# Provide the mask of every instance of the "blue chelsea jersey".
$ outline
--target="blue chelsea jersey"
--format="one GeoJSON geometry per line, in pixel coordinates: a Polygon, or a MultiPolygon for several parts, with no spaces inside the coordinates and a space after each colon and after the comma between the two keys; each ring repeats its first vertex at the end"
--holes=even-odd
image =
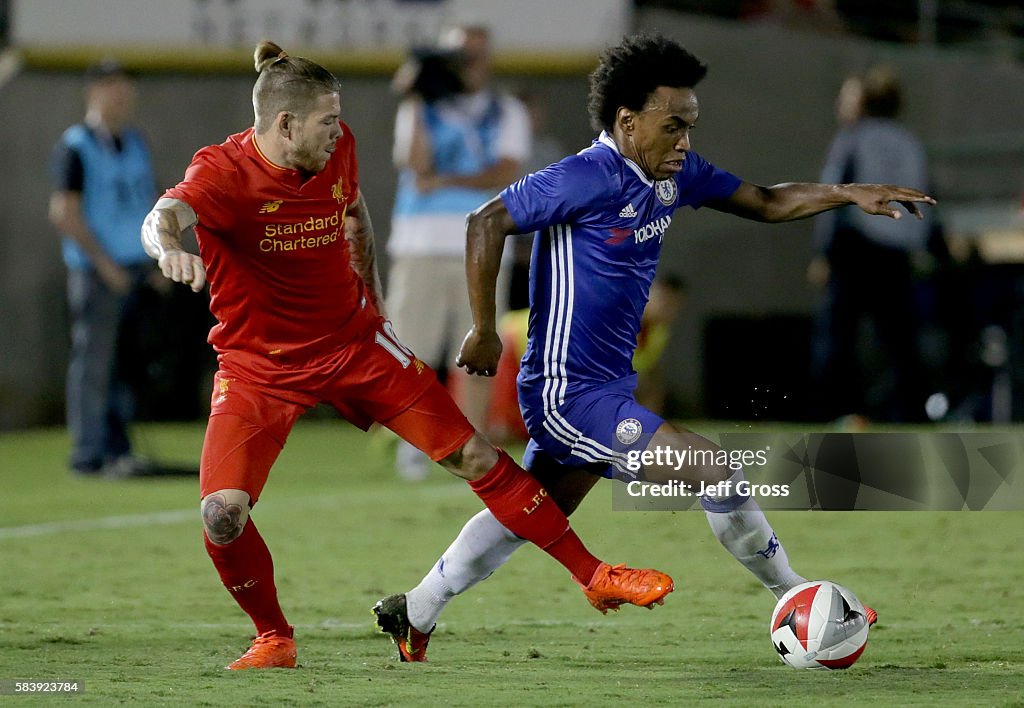
{"type": "Polygon", "coordinates": [[[519,377],[521,397],[526,400],[543,390],[546,402],[558,404],[576,392],[632,376],[632,357],[665,234],[679,206],[701,207],[708,200],[729,198],[741,184],[738,177],[713,166],[694,152],[687,153],[682,170],[667,180],[651,181],[637,164],[621,155],[611,137],[603,132],[588,149],[523,178],[503,191],[500,196],[521,232],[536,231],[531,262],[528,343],[519,377]]]}

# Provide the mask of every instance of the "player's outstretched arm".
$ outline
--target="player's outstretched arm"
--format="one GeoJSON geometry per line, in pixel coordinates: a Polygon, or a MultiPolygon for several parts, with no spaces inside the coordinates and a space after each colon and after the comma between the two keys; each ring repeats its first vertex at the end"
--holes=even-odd
{"type": "Polygon", "coordinates": [[[363,281],[370,296],[380,315],[386,318],[381,284],[377,267],[374,232],[364,197],[360,191],[355,202],[346,213],[345,222],[345,237],[349,245],[352,268],[363,281]]]}
{"type": "Polygon", "coordinates": [[[869,214],[886,216],[896,219],[901,218],[902,212],[894,207],[893,202],[900,205],[919,219],[924,217],[917,204],[922,203],[935,204],[935,199],[916,189],[892,185],[856,184],[785,183],[767,187],[744,182],[730,198],[707,203],[711,208],[750,219],[767,222],[779,222],[803,219],[841,206],[856,205],[869,214]]]}
{"type": "Polygon", "coordinates": [[[145,219],[141,231],[142,244],[147,253],[156,260],[164,276],[176,282],[187,284],[196,292],[201,291],[206,283],[205,267],[200,257],[185,251],[182,246],[182,232],[198,223],[195,211],[185,202],[177,199],[161,198],[145,219]]]}
{"type": "Polygon", "coordinates": [[[456,364],[466,369],[468,373],[489,376],[495,375],[502,348],[496,329],[496,284],[505,238],[510,234],[518,232],[518,228],[499,196],[492,199],[469,215],[467,221],[466,268],[468,292],[474,325],[464,339],[456,364]]]}

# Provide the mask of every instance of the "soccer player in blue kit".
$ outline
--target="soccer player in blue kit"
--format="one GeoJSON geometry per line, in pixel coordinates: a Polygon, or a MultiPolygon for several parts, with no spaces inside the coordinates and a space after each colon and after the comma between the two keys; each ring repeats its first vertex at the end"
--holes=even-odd
{"type": "MultiPolygon", "coordinates": [[[[853,204],[870,214],[902,218],[893,201],[921,219],[916,202],[934,204],[934,200],[918,190],[888,185],[787,183],[768,187],[751,184],[711,164],[691,150],[690,133],[699,115],[694,87],[706,74],[706,66],[673,41],[660,36],[637,35],[606,51],[591,78],[589,110],[601,133],[590,147],[520,180],[470,215],[467,225],[467,276],[474,326],[465,338],[458,361],[469,373],[494,376],[502,347],[495,329],[495,282],[506,235],[536,231],[531,264],[529,339],[518,380],[520,404],[530,436],[523,463],[568,515],[601,477],[652,482],[682,481],[696,489],[728,481],[728,495],[700,497],[711,529],[722,545],[777,598],[805,579],[791,569],[787,554],[755,500],[735,491],[744,473],[723,464],[695,464],[677,470],[674,464],[627,465],[627,454],[658,448],[712,452],[695,458],[709,461],[720,448],[707,439],[668,423],[636,402],[633,393],[638,379],[630,364],[664,236],[678,207],[705,207],[764,222],[790,221],[853,204]]],[[[492,574],[524,542],[485,510],[475,515],[415,589],[380,600],[374,608],[380,628],[393,637],[403,661],[425,661],[427,644],[439,614],[450,599],[492,574]]],[[[617,604],[592,602],[597,610],[619,609],[617,604]]],[[[866,620],[873,624],[877,614],[868,608],[866,620]]]]}

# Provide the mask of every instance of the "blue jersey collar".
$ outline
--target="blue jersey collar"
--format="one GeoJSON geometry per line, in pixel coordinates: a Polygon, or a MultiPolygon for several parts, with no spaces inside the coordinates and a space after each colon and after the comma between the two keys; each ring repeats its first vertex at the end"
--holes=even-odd
{"type": "Polygon", "coordinates": [[[654,183],[634,161],[624,156],[619,149],[612,136],[603,130],[598,138],[599,142],[609,147],[617,153],[621,158],[632,170],[646,186],[653,187],[654,183]]]}

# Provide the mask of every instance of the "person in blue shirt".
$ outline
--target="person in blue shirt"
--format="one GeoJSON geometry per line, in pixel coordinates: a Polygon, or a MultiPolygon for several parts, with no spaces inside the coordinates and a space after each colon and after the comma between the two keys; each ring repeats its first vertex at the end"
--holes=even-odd
{"type": "MultiPolygon", "coordinates": [[[[637,35],[606,51],[591,78],[589,111],[601,133],[591,147],[518,181],[472,213],[468,219],[466,269],[474,324],[464,341],[458,361],[471,374],[494,376],[502,345],[495,330],[495,281],[506,236],[536,230],[531,271],[529,340],[518,381],[520,402],[530,437],[523,466],[539,479],[562,509],[570,514],[601,477],[657,483],[684,482],[696,491],[712,486],[722,492],[700,496],[711,530],[727,550],[777,597],[805,580],[791,568],[786,553],[757,503],[742,491],[743,471],[721,463],[716,444],[667,422],[635,401],[636,376],[630,364],[665,233],[680,206],[708,207],[758,221],[777,222],[799,219],[852,203],[867,213],[901,219],[894,201],[921,218],[916,202],[934,203],[934,199],[915,189],[884,185],[788,183],[767,187],[750,183],[714,166],[691,149],[690,133],[700,112],[694,88],[705,75],[707,67],[675,42],[660,36],[637,35]],[[672,460],[635,465],[637,453],[663,448],[693,452],[697,462],[678,469],[672,460]]],[[[472,518],[421,583],[409,592],[383,598],[375,607],[380,627],[394,638],[404,660],[422,661],[438,616],[450,599],[493,573],[523,542],[484,511],[472,518]]],[[[864,620],[874,623],[875,613],[870,609],[864,620]]]]}
{"type": "MultiPolygon", "coordinates": [[[[874,219],[856,208],[842,208],[819,215],[815,221],[816,258],[808,270],[810,281],[823,289],[823,300],[818,314],[812,364],[815,397],[814,416],[823,421],[863,415],[891,422],[919,422],[925,420],[926,383],[921,373],[925,368],[916,342],[920,317],[915,303],[913,254],[927,251],[928,224],[915,220],[874,219]],[[863,319],[871,320],[891,384],[880,386],[861,369],[858,342],[863,319]]],[[[903,98],[899,80],[892,67],[877,65],[844,81],[837,103],[837,117],[842,127],[831,144],[820,178],[826,182],[893,181],[923,189],[929,181],[925,149],[919,140],[898,118],[903,98]]]]}
{"type": "Polygon", "coordinates": [[[67,268],[68,303],[71,320],[71,344],[66,387],[66,416],[73,444],[69,464],[74,473],[124,477],[151,471],[133,454],[126,427],[132,413],[131,391],[119,375],[118,358],[119,334],[152,267],[137,235],[155,196],[155,184],[149,149],[141,133],[128,126],[135,102],[134,83],[120,65],[108,59],[91,67],[86,76],[86,118],[66,130],[56,145],[51,164],[54,186],[49,205],[50,220],[61,234],[64,261],[67,268]]]}

